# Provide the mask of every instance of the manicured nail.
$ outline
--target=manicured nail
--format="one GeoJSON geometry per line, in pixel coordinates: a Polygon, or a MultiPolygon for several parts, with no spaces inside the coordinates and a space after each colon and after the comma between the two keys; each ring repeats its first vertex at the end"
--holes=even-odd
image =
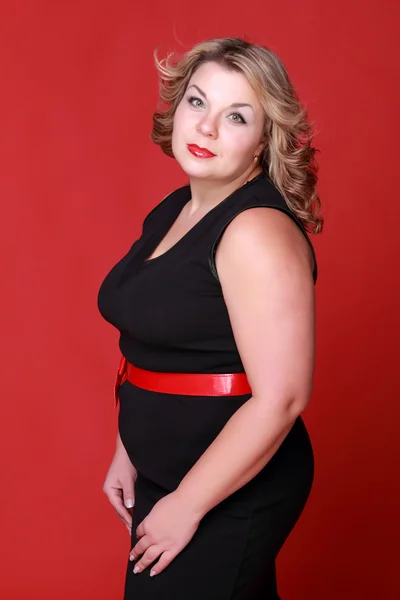
{"type": "Polygon", "coordinates": [[[140,572],[141,569],[140,568],[138,565],[136,565],[133,570],[133,571],[136,575],[139,571],[140,572]]]}
{"type": "Polygon", "coordinates": [[[153,570],[151,571],[150,572],[150,577],[152,577],[157,574],[157,572],[153,570]]]}
{"type": "Polygon", "coordinates": [[[127,499],[125,503],[125,506],[128,508],[132,508],[134,505],[134,503],[132,499],[127,499]]]}
{"type": "Polygon", "coordinates": [[[135,558],[132,554],[131,556],[130,554],[129,559],[131,561],[135,560],[135,558]]]}

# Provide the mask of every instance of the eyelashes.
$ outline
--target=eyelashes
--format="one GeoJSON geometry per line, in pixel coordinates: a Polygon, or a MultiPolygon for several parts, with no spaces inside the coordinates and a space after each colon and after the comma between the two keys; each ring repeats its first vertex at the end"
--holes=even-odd
{"type": "MultiPolygon", "coordinates": [[[[202,100],[199,98],[194,96],[190,96],[188,99],[189,104],[193,105],[194,107],[193,101],[198,101],[202,104],[203,104],[202,100]]],[[[198,107],[197,105],[196,107],[198,107]]]]}
{"type": "MultiPolygon", "coordinates": [[[[187,100],[189,104],[195,108],[199,108],[204,105],[203,101],[198,97],[194,96],[190,96],[187,100]],[[194,103],[195,101],[199,103],[201,104],[196,104],[194,103]]],[[[246,120],[244,118],[240,113],[236,112],[229,114],[230,117],[234,116],[239,118],[239,120],[235,119],[230,119],[235,123],[246,124],[246,120]]]]}

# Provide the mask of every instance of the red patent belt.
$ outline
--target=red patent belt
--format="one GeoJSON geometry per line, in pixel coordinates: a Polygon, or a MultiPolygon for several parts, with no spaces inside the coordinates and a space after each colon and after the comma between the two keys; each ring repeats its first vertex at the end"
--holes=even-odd
{"type": "Polygon", "coordinates": [[[172,394],[216,396],[227,395],[238,395],[251,393],[252,391],[245,373],[218,374],[174,373],[157,372],[145,370],[137,367],[131,363],[129,363],[125,357],[121,356],[120,362],[114,387],[114,392],[115,406],[117,406],[119,399],[119,387],[126,380],[139,387],[152,391],[172,394]]]}

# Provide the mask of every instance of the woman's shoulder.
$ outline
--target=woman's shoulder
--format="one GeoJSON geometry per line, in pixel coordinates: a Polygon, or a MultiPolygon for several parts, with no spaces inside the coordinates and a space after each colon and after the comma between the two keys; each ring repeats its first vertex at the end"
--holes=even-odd
{"type": "MultiPolygon", "coordinates": [[[[301,231],[309,245],[312,254],[314,265],[314,281],[317,281],[318,269],[315,251],[306,228],[301,220],[295,212],[289,205],[283,195],[270,179],[265,175],[256,180],[252,186],[246,202],[246,208],[269,207],[277,210],[281,213],[283,213],[293,221],[301,231]]],[[[275,223],[284,222],[279,218],[271,215],[271,221],[275,223]]]]}
{"type": "Polygon", "coordinates": [[[290,207],[282,193],[268,177],[269,176],[263,174],[263,176],[257,179],[251,187],[247,199],[247,204],[255,207],[260,206],[275,208],[285,213],[305,232],[306,232],[304,225],[293,209],[290,207]]]}

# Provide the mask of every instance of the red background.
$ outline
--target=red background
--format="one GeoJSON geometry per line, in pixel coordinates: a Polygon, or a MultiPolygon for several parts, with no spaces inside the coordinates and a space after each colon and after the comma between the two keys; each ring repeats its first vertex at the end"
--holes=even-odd
{"type": "Polygon", "coordinates": [[[315,485],[304,513],[277,559],[279,586],[283,600],[393,600],[399,597],[398,565],[399,507],[398,467],[399,449],[399,277],[398,116],[399,100],[398,9],[394,1],[320,2],[309,0],[230,2],[138,2],[118,0],[13,1],[0,3],[0,124],[2,308],[1,398],[1,599],[80,599],[113,600],[121,597],[129,543],[128,534],[101,490],[115,446],[117,412],[113,410],[112,388],[118,360],[117,333],[97,312],[97,291],[104,276],[140,234],[143,217],[163,196],[186,181],[179,167],[150,142],[151,118],[157,99],[157,79],[152,56],[153,48],[162,43],[162,53],[179,48],[178,40],[187,48],[206,37],[238,35],[268,46],[282,58],[317,130],[316,145],[320,150],[320,190],[326,221],[324,234],[312,237],[320,267],[317,285],[317,357],[313,398],[303,415],[312,438],[316,459],[315,485]]]}

